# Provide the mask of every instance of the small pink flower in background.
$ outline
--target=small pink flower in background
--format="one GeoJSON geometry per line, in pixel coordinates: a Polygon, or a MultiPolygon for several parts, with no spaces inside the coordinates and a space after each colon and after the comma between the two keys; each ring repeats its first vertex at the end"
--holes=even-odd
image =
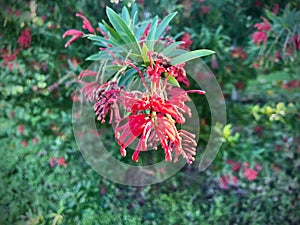
{"type": "Polygon", "coordinates": [[[40,141],[39,140],[36,136],[36,138],[33,138],[32,141],[35,145],[36,144],[40,141]]]}
{"type": "Polygon", "coordinates": [[[228,161],[227,159],[227,163],[230,165],[231,165],[233,173],[234,172],[235,172],[239,171],[241,166],[240,163],[234,161],[230,159],[228,161]]]}
{"type": "Polygon", "coordinates": [[[31,33],[30,28],[27,28],[27,29],[21,32],[21,34],[18,39],[18,44],[19,44],[21,48],[28,48],[30,47],[30,43],[32,38],[31,37],[31,33]]]}
{"type": "Polygon", "coordinates": [[[273,7],[272,12],[273,14],[277,14],[279,10],[279,4],[277,3],[275,3],[273,7]]]}
{"type": "Polygon", "coordinates": [[[82,18],[83,20],[83,24],[82,28],[85,29],[86,29],[91,33],[95,34],[95,31],[90,22],[87,18],[79,13],[76,13],[76,16],[82,18]]]}
{"type": "Polygon", "coordinates": [[[46,15],[42,15],[41,18],[45,23],[46,17],[47,19],[46,15]]]}
{"type": "Polygon", "coordinates": [[[254,3],[256,7],[261,8],[262,8],[263,5],[262,0],[256,0],[255,3],[254,3]]]}
{"type": "Polygon", "coordinates": [[[260,66],[258,63],[253,63],[253,68],[258,69],[260,66]]]}
{"type": "Polygon", "coordinates": [[[295,34],[297,35],[294,35],[293,39],[293,43],[296,49],[296,50],[300,50],[300,35],[299,34],[295,34]]]}
{"type": "Polygon", "coordinates": [[[205,0],[198,0],[199,3],[201,3],[205,2],[205,0]]]}
{"type": "Polygon", "coordinates": [[[211,63],[211,68],[216,69],[220,68],[219,67],[218,61],[216,57],[214,56],[216,55],[213,55],[211,63]]]}
{"type": "Polygon", "coordinates": [[[26,140],[23,140],[22,143],[23,146],[26,147],[27,147],[28,144],[26,140]]]}
{"type": "Polygon", "coordinates": [[[49,160],[49,164],[52,168],[53,167],[57,164],[57,161],[55,157],[51,157],[49,160]]]}
{"type": "Polygon", "coordinates": [[[243,82],[238,82],[236,83],[235,84],[235,88],[238,90],[243,90],[245,87],[243,82]]]}
{"type": "Polygon", "coordinates": [[[10,71],[11,69],[12,71],[13,67],[19,68],[18,67],[18,63],[16,61],[17,56],[19,52],[19,49],[15,49],[13,53],[12,54],[10,50],[6,50],[2,49],[0,51],[2,59],[3,57],[2,67],[8,67],[10,71]]]}
{"type": "Polygon", "coordinates": [[[101,196],[104,196],[106,193],[106,189],[104,185],[102,185],[101,188],[100,192],[101,196]]]}
{"type": "Polygon", "coordinates": [[[256,163],[255,166],[254,166],[257,171],[263,170],[262,169],[262,165],[260,163],[256,163]]]}
{"type": "Polygon", "coordinates": [[[188,33],[184,33],[180,38],[180,40],[184,42],[185,43],[180,44],[180,47],[186,49],[190,49],[191,44],[192,46],[193,40],[191,38],[190,34],[188,33]]]}
{"type": "Polygon", "coordinates": [[[19,127],[18,125],[18,131],[21,132],[19,133],[23,135],[24,133],[25,126],[24,125],[20,125],[19,127]]]}
{"type": "Polygon", "coordinates": [[[249,163],[247,162],[243,162],[242,165],[244,168],[248,168],[249,167],[249,163]]]}
{"type": "Polygon", "coordinates": [[[252,39],[253,37],[253,42],[257,45],[259,45],[262,41],[264,45],[265,44],[266,44],[268,37],[266,33],[261,31],[257,31],[253,34],[252,39]]]}
{"type": "Polygon", "coordinates": [[[210,10],[210,6],[209,5],[207,6],[200,6],[200,14],[209,14],[210,10]]]}
{"type": "Polygon", "coordinates": [[[246,52],[244,50],[241,46],[239,46],[237,47],[233,49],[232,48],[232,52],[231,54],[233,58],[239,58],[243,60],[247,58],[246,52]]]}
{"type": "Polygon", "coordinates": [[[229,189],[229,185],[234,186],[236,186],[238,183],[239,179],[235,176],[228,174],[224,176],[221,176],[219,182],[219,186],[220,188],[225,190],[229,189]]]}
{"type": "Polygon", "coordinates": [[[63,38],[67,37],[68,36],[73,36],[65,45],[66,48],[72,43],[76,40],[80,38],[81,37],[83,37],[84,33],[81,31],[73,29],[67,31],[63,34],[63,38]]]}
{"type": "Polygon", "coordinates": [[[269,31],[271,28],[269,21],[265,18],[263,16],[262,20],[263,18],[263,23],[257,23],[253,26],[256,28],[261,31],[269,31]]]}
{"type": "Polygon", "coordinates": [[[60,166],[67,166],[68,165],[63,157],[59,157],[58,159],[57,157],[57,164],[60,166]]]}
{"type": "Polygon", "coordinates": [[[252,181],[256,179],[258,175],[258,172],[255,170],[250,168],[246,168],[244,172],[244,176],[250,181],[252,181]]]}

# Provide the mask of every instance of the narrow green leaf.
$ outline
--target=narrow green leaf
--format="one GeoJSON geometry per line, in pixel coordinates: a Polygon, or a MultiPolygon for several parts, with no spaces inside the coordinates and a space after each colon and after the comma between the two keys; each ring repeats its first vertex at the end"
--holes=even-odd
{"type": "Polygon", "coordinates": [[[133,32],[118,14],[111,9],[112,8],[107,7],[106,10],[106,12],[110,22],[119,35],[125,43],[126,44],[130,44],[134,53],[140,54],[141,52],[141,50],[138,44],[135,36],[133,33],[133,32]]]}
{"type": "Polygon", "coordinates": [[[128,70],[127,70],[123,76],[121,76],[118,82],[118,86],[122,86],[124,85],[125,87],[131,82],[134,77],[135,73],[136,75],[137,73],[136,69],[132,68],[128,70]]]}
{"type": "Polygon", "coordinates": [[[153,50],[154,44],[156,39],[155,38],[158,22],[158,17],[156,16],[153,20],[150,27],[148,36],[146,42],[148,47],[152,52],[153,50]]]}
{"type": "Polygon", "coordinates": [[[214,51],[205,49],[200,49],[202,50],[197,50],[185,53],[186,54],[181,55],[176,57],[171,60],[171,64],[174,65],[183,63],[193,59],[198,58],[205,56],[211,55],[211,54],[215,53],[214,51]]]}
{"type": "Polygon", "coordinates": [[[168,16],[163,19],[157,29],[157,30],[156,34],[155,39],[159,39],[163,33],[165,29],[166,29],[170,22],[174,17],[177,13],[178,12],[175,12],[168,15],[168,16]]]}
{"type": "Polygon", "coordinates": [[[122,17],[124,20],[126,24],[130,24],[130,20],[131,21],[129,13],[127,8],[124,6],[122,10],[122,17]]]}
{"type": "Polygon", "coordinates": [[[122,41],[122,39],[118,33],[109,25],[105,22],[107,21],[102,20],[103,24],[108,31],[110,37],[112,37],[120,42],[122,41]]]}
{"type": "Polygon", "coordinates": [[[149,59],[148,54],[149,50],[146,44],[144,43],[142,47],[142,54],[143,60],[147,67],[149,64],[149,59]]]}
{"type": "Polygon", "coordinates": [[[176,50],[171,51],[167,57],[169,57],[173,58],[184,54],[188,53],[188,51],[181,49],[174,49],[176,50]]]}
{"type": "Polygon", "coordinates": [[[164,49],[161,53],[165,56],[167,56],[181,44],[185,42],[182,41],[178,41],[180,42],[175,42],[170,45],[164,49]]]}
{"type": "Polygon", "coordinates": [[[168,82],[171,84],[176,85],[174,86],[180,87],[180,85],[176,79],[173,75],[170,75],[168,78],[168,82]]]}
{"type": "Polygon", "coordinates": [[[100,36],[94,35],[89,34],[88,36],[87,34],[87,38],[93,41],[99,42],[107,46],[107,44],[114,45],[112,46],[116,46],[119,44],[117,43],[112,41],[104,38],[100,36]]]}
{"type": "Polygon", "coordinates": [[[104,60],[111,60],[112,58],[113,57],[105,52],[101,51],[86,58],[87,61],[91,61],[104,60]]]}

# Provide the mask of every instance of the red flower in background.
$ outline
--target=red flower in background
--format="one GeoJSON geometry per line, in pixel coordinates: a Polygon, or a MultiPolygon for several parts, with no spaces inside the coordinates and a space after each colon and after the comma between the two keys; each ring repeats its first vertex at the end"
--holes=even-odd
{"type": "Polygon", "coordinates": [[[246,168],[244,172],[244,176],[250,181],[252,181],[256,179],[258,175],[258,172],[255,170],[250,168],[246,168]]]}
{"type": "Polygon", "coordinates": [[[237,47],[233,49],[232,48],[232,52],[231,54],[233,58],[239,58],[243,60],[247,58],[247,55],[243,48],[240,46],[237,47]]]}
{"type": "Polygon", "coordinates": [[[237,185],[239,180],[238,179],[236,176],[231,175],[227,174],[229,175],[222,176],[220,177],[219,184],[220,188],[225,190],[229,189],[229,185],[233,185],[233,186],[237,185]]]}
{"type": "Polygon", "coordinates": [[[18,125],[18,129],[21,135],[22,134],[23,136],[25,127],[24,125],[20,125],[19,127],[18,125]]]}
{"type": "Polygon", "coordinates": [[[64,158],[63,157],[59,157],[57,160],[57,164],[60,166],[67,166],[67,164],[64,158]]]}
{"type": "Polygon", "coordinates": [[[279,4],[277,3],[275,3],[272,10],[272,13],[277,14],[279,10],[279,4]]]}
{"type": "Polygon", "coordinates": [[[256,28],[261,31],[269,31],[271,28],[269,21],[265,18],[261,18],[263,19],[263,23],[257,23],[253,26],[256,28]]]}
{"type": "Polygon", "coordinates": [[[0,50],[1,54],[2,59],[3,57],[2,67],[8,67],[10,71],[14,67],[18,68],[18,65],[16,61],[17,56],[19,52],[18,48],[17,50],[16,48],[12,54],[10,50],[6,50],[2,49],[0,50]]]}
{"type": "Polygon", "coordinates": [[[200,6],[200,14],[209,14],[210,10],[210,6],[209,5],[207,6],[200,6]]]}
{"type": "Polygon", "coordinates": [[[22,143],[23,146],[26,147],[28,146],[26,145],[28,145],[26,140],[23,140],[22,143]]]}
{"type": "Polygon", "coordinates": [[[267,41],[268,37],[266,33],[261,31],[257,31],[253,34],[252,39],[253,37],[253,42],[257,45],[259,45],[262,41],[264,45],[267,41]]]}
{"type": "Polygon", "coordinates": [[[191,37],[189,33],[185,33],[181,36],[180,40],[184,42],[185,43],[180,44],[180,47],[186,49],[190,49],[191,44],[192,46],[193,40],[192,41],[191,37]]]}
{"type": "Polygon", "coordinates": [[[293,39],[293,43],[296,49],[296,50],[300,50],[300,35],[299,34],[295,34],[297,35],[294,35],[293,39]]]}
{"type": "Polygon", "coordinates": [[[21,32],[21,34],[18,39],[18,44],[19,44],[21,48],[28,48],[30,47],[30,43],[32,38],[31,37],[31,33],[30,28],[27,28],[27,29],[21,32]]]}

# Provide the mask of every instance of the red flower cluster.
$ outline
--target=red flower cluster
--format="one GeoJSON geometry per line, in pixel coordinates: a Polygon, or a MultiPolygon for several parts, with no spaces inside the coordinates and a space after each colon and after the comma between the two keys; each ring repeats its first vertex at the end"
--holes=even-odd
{"type": "MultiPolygon", "coordinates": [[[[126,155],[126,148],[136,140],[138,140],[135,150],[132,156],[132,160],[138,162],[140,151],[146,151],[150,148],[157,150],[157,147],[160,143],[165,153],[165,161],[172,161],[172,154],[175,153],[175,163],[180,155],[190,164],[195,160],[197,142],[195,140],[195,135],[183,129],[177,131],[176,124],[182,124],[186,121],[184,115],[191,116],[191,109],[184,103],[191,100],[187,94],[192,92],[204,95],[204,91],[196,90],[185,91],[182,89],[174,87],[167,83],[169,77],[173,76],[179,81],[189,85],[183,65],[170,66],[167,59],[156,53],[149,53],[149,65],[146,69],[146,78],[140,69],[133,64],[127,61],[122,61],[115,59],[117,64],[129,66],[135,69],[142,79],[146,91],[127,91],[117,85],[116,81],[110,81],[101,85],[95,82],[89,83],[85,83],[81,81],[84,85],[82,90],[89,101],[95,102],[94,109],[98,120],[105,123],[105,118],[110,110],[110,123],[115,123],[115,136],[120,146],[120,153],[124,158],[126,155]],[[128,112],[123,118],[120,117],[118,103],[128,112]],[[150,79],[150,88],[146,85],[145,78],[150,79]],[[165,77],[164,81],[161,77],[165,77]]],[[[89,76],[97,76],[93,71],[84,71],[78,77],[89,76]]]]}
{"type": "Polygon", "coordinates": [[[15,67],[18,68],[18,63],[16,61],[17,56],[19,52],[19,50],[17,49],[14,50],[14,52],[12,52],[8,50],[1,49],[0,51],[1,55],[1,56],[3,59],[3,61],[1,66],[4,67],[8,67],[9,70],[11,70],[15,67]]]}
{"type": "Polygon", "coordinates": [[[262,42],[265,44],[267,42],[268,36],[266,32],[267,30],[268,32],[271,28],[269,21],[265,18],[261,18],[263,19],[263,23],[258,23],[253,26],[259,30],[260,31],[257,31],[253,34],[252,39],[253,37],[253,42],[258,45],[262,42]]]}
{"type": "Polygon", "coordinates": [[[19,44],[21,48],[28,48],[30,47],[30,43],[32,38],[31,37],[31,33],[30,28],[27,28],[27,29],[21,32],[21,34],[18,39],[18,44],[19,44]]]}
{"type": "Polygon", "coordinates": [[[193,40],[191,38],[190,34],[188,33],[184,33],[180,38],[180,40],[184,42],[185,43],[180,44],[180,47],[186,49],[190,49],[191,44],[192,46],[193,40]]]}
{"type": "Polygon", "coordinates": [[[56,165],[60,166],[64,166],[67,167],[68,165],[63,157],[57,157],[59,158],[51,157],[49,161],[49,165],[52,167],[56,166],[56,165]]]}
{"type": "Polygon", "coordinates": [[[237,47],[232,49],[231,54],[233,58],[238,58],[243,60],[247,58],[247,55],[243,48],[240,46],[237,47]]]}

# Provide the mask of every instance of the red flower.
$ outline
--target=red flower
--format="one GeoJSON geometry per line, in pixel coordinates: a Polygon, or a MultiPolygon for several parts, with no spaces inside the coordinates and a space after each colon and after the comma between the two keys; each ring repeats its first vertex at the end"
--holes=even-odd
{"type": "Polygon", "coordinates": [[[2,55],[0,56],[3,58],[2,67],[6,67],[6,66],[10,69],[8,70],[12,70],[13,67],[17,67],[18,69],[18,65],[16,61],[17,56],[19,52],[18,48],[17,50],[16,48],[12,54],[10,50],[6,50],[2,49],[0,51],[2,55]]]}
{"type": "MultiPolygon", "coordinates": [[[[194,160],[194,156],[196,153],[196,147],[197,143],[194,141],[195,135],[183,130],[178,131],[175,126],[176,122],[180,124],[184,122],[183,113],[190,113],[189,108],[183,103],[189,99],[186,91],[178,91],[167,100],[160,96],[158,92],[162,88],[156,88],[156,80],[152,79],[151,91],[152,95],[148,93],[137,92],[133,93],[131,92],[121,91],[119,101],[130,114],[119,121],[115,130],[115,136],[117,139],[120,146],[120,151],[122,156],[126,156],[126,148],[135,140],[139,137],[139,141],[132,157],[133,161],[138,162],[139,151],[146,151],[148,147],[153,147],[156,149],[157,144],[160,143],[165,152],[165,161],[172,161],[172,152],[177,152],[174,161],[178,161],[178,156],[181,155],[187,160],[187,163],[192,163],[194,160]]],[[[150,73],[154,71],[151,69],[150,73]]]]}
{"type": "Polygon", "coordinates": [[[255,170],[250,168],[246,168],[244,172],[244,176],[250,181],[252,181],[256,179],[258,175],[258,172],[255,170]]]}
{"type": "Polygon", "coordinates": [[[279,10],[279,4],[277,3],[275,3],[272,10],[272,13],[277,14],[279,10]]]}
{"type": "Polygon", "coordinates": [[[256,28],[261,31],[269,31],[271,28],[269,21],[265,18],[261,18],[263,19],[263,23],[257,23],[253,26],[256,28]]]}
{"type": "Polygon", "coordinates": [[[191,44],[192,46],[193,40],[192,41],[191,37],[189,33],[184,33],[180,38],[180,40],[184,42],[185,43],[180,44],[179,46],[182,48],[186,49],[190,49],[191,44]]]}
{"type": "Polygon", "coordinates": [[[256,7],[260,8],[264,5],[263,4],[261,0],[256,0],[254,4],[255,4],[256,7]]]}
{"type": "Polygon", "coordinates": [[[91,33],[95,34],[94,28],[92,26],[89,20],[84,16],[79,13],[76,13],[76,16],[82,18],[83,20],[83,24],[82,28],[85,29],[86,29],[91,33]]]}
{"type": "Polygon", "coordinates": [[[72,43],[76,40],[84,35],[85,34],[81,31],[73,29],[67,31],[63,34],[63,38],[65,38],[67,36],[73,36],[65,45],[66,48],[72,43]]]}
{"type": "Polygon", "coordinates": [[[233,49],[231,54],[233,58],[241,58],[243,60],[247,58],[246,52],[244,50],[240,45],[239,47],[237,47],[233,49]]]}
{"type": "Polygon", "coordinates": [[[219,181],[219,185],[221,189],[225,189],[225,190],[229,189],[229,185],[233,185],[233,186],[237,185],[239,180],[238,179],[236,176],[231,175],[227,174],[229,175],[221,176],[219,181]]]}
{"type": "Polygon", "coordinates": [[[293,43],[296,49],[296,50],[300,50],[300,35],[299,34],[295,34],[297,35],[294,35],[293,39],[293,43]]]}
{"type": "Polygon", "coordinates": [[[24,125],[22,125],[18,126],[19,133],[20,132],[23,136],[24,132],[24,127],[25,129],[24,125]]]}
{"type": "Polygon", "coordinates": [[[28,145],[26,140],[23,140],[22,143],[23,146],[26,147],[28,146],[26,145],[28,145]]]}
{"type": "Polygon", "coordinates": [[[261,31],[257,31],[253,34],[252,39],[253,37],[253,42],[257,45],[258,45],[262,42],[265,44],[267,41],[268,37],[266,33],[261,31]]]}
{"type": "Polygon", "coordinates": [[[243,90],[244,88],[244,83],[242,82],[239,82],[235,83],[235,88],[238,90],[243,90]]]}
{"type": "Polygon", "coordinates": [[[18,44],[19,44],[21,48],[28,48],[30,47],[30,43],[32,38],[31,37],[31,33],[30,28],[27,28],[27,29],[21,32],[21,34],[18,39],[18,44]]]}
{"type": "Polygon", "coordinates": [[[49,164],[52,168],[53,167],[57,164],[57,162],[56,158],[52,157],[49,159],[49,164]]]}
{"type": "Polygon", "coordinates": [[[37,144],[39,140],[38,138],[33,138],[32,140],[34,144],[37,144]]]}
{"type": "Polygon", "coordinates": [[[57,164],[60,166],[67,166],[67,164],[64,158],[63,157],[59,157],[57,160],[57,164]]]}
{"type": "Polygon", "coordinates": [[[210,11],[210,6],[209,5],[207,6],[200,6],[200,14],[208,14],[210,11]]]}

